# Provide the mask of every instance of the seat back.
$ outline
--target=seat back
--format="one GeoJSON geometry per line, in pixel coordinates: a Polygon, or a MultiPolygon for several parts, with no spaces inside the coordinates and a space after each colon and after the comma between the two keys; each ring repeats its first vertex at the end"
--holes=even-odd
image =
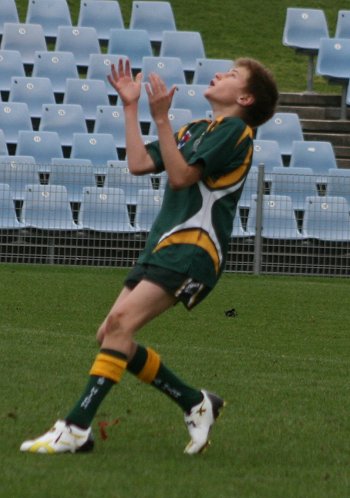
{"type": "Polygon", "coordinates": [[[2,0],[1,2],[0,15],[0,35],[2,35],[4,30],[4,24],[7,23],[19,23],[19,17],[15,0],[2,0]]]}
{"type": "Polygon", "coordinates": [[[51,157],[63,157],[63,153],[61,143],[57,132],[43,131],[24,131],[20,130],[18,136],[18,142],[16,152],[16,154],[33,156],[36,162],[39,166],[40,170],[47,171],[51,162],[51,157]]]}
{"type": "Polygon", "coordinates": [[[194,31],[176,31],[164,31],[162,43],[160,51],[160,55],[166,57],[178,57],[182,60],[182,65],[185,71],[195,72],[197,59],[206,57],[204,45],[200,32],[194,31]]]}
{"type": "Polygon", "coordinates": [[[35,51],[40,51],[47,50],[46,40],[42,26],[40,24],[14,23],[5,23],[4,26],[3,36],[1,42],[1,50],[16,50],[20,52],[23,63],[31,65],[34,63],[35,55],[35,51]]]}
{"type": "Polygon", "coordinates": [[[152,56],[150,57],[144,57],[142,65],[142,72],[145,82],[148,78],[150,73],[155,73],[159,75],[162,79],[168,88],[175,84],[184,84],[186,83],[184,70],[181,62],[180,58],[176,57],[168,57],[152,56]]]}
{"type": "Polygon", "coordinates": [[[25,76],[25,71],[20,52],[16,50],[0,50],[0,91],[9,91],[11,86],[11,81],[12,77],[18,76],[23,77],[25,76]]]}
{"type": "Polygon", "coordinates": [[[72,52],[48,51],[39,51],[35,53],[32,77],[48,77],[51,81],[54,92],[59,93],[64,93],[66,85],[66,78],[79,78],[76,60],[72,52]]]}
{"type": "Polygon", "coordinates": [[[4,183],[0,183],[0,230],[18,229],[24,226],[23,224],[18,221],[16,214],[15,207],[11,190],[9,185],[4,183]]]}
{"type": "Polygon", "coordinates": [[[17,144],[18,138],[18,134],[19,130],[33,130],[32,123],[27,103],[19,102],[0,102],[0,127],[3,131],[5,136],[6,142],[9,143],[17,144]]]}
{"type": "Polygon", "coordinates": [[[148,232],[151,228],[157,216],[160,211],[163,199],[164,194],[164,190],[154,190],[147,188],[149,189],[142,189],[138,190],[136,201],[135,226],[137,230],[144,231],[148,232]]]}
{"type": "Polygon", "coordinates": [[[82,107],[85,119],[92,120],[96,120],[96,108],[100,105],[109,105],[109,100],[106,85],[102,80],[90,79],[74,79],[68,78],[66,81],[66,87],[63,102],[65,104],[78,104],[82,107]]]}
{"type": "Polygon", "coordinates": [[[290,155],[292,151],[292,146],[294,141],[303,141],[303,132],[298,114],[289,112],[277,112],[271,119],[257,128],[256,139],[261,140],[273,140],[277,141],[282,155],[290,155]]]}
{"type": "Polygon", "coordinates": [[[116,148],[125,148],[126,144],[125,133],[125,129],[124,110],[123,106],[97,106],[97,111],[95,124],[94,129],[94,133],[107,133],[112,135],[115,141],[116,148]]]}
{"type": "Polygon", "coordinates": [[[112,135],[103,133],[75,133],[73,136],[72,148],[71,153],[71,158],[82,159],[90,159],[94,167],[107,167],[107,162],[110,160],[118,160],[116,146],[112,135]]]}
{"type": "Polygon", "coordinates": [[[306,200],[303,227],[304,233],[306,237],[327,241],[350,241],[350,208],[345,198],[338,196],[331,196],[315,197],[309,196],[306,200]]]}
{"type": "Polygon", "coordinates": [[[314,173],[328,173],[329,168],[337,168],[336,159],[332,144],[326,141],[293,141],[290,164],[290,168],[299,167],[303,168],[307,167],[312,169],[314,173]]]}
{"type": "Polygon", "coordinates": [[[107,165],[107,169],[105,181],[105,187],[121,188],[124,192],[127,205],[128,204],[137,204],[138,190],[153,190],[152,187],[151,176],[149,175],[135,176],[130,173],[126,161],[109,161],[107,165]]]}
{"type": "Polygon", "coordinates": [[[209,85],[210,81],[214,78],[216,73],[225,73],[229,71],[233,66],[233,61],[229,59],[221,59],[201,58],[197,58],[193,78],[193,84],[202,84],[209,85]]]}
{"type": "Polygon", "coordinates": [[[49,185],[64,185],[67,190],[68,198],[70,202],[81,202],[82,200],[84,187],[96,187],[96,181],[92,163],[84,164],[78,161],[73,164],[73,160],[68,162],[57,159],[52,159],[49,180],[49,185]]]}
{"type": "Polygon", "coordinates": [[[343,80],[349,81],[350,75],[350,69],[349,65],[350,51],[350,39],[334,38],[321,38],[317,60],[316,69],[316,73],[330,80],[339,80],[339,84],[343,80]]]}
{"type": "Polygon", "coordinates": [[[110,29],[110,39],[108,45],[108,54],[124,54],[129,58],[132,69],[136,69],[140,70],[142,67],[142,63],[143,57],[153,55],[151,43],[147,30],[137,29],[110,29]]]}
{"type": "Polygon", "coordinates": [[[63,26],[59,26],[58,29],[55,47],[55,51],[65,51],[72,52],[78,66],[86,67],[88,66],[90,54],[95,53],[101,53],[101,51],[96,29],[92,27],[81,26],[77,27],[63,26]]]}
{"type": "Polygon", "coordinates": [[[326,177],[327,183],[327,195],[332,196],[337,196],[344,197],[350,205],[350,170],[344,169],[339,169],[333,168],[329,170],[327,178],[326,177]]]}
{"type": "Polygon", "coordinates": [[[78,104],[49,104],[47,105],[43,105],[42,116],[39,127],[39,131],[52,131],[57,132],[60,138],[60,141],[63,146],[71,146],[72,144],[74,133],[87,133],[87,127],[82,107],[78,104]]]}
{"type": "Polygon", "coordinates": [[[97,4],[95,0],[85,0],[80,2],[80,6],[77,26],[92,27],[96,28],[97,35],[99,40],[109,40],[110,36],[110,30],[112,29],[119,28],[124,29],[124,22],[120,6],[118,1],[110,0],[100,0],[97,4]]]}
{"type": "Polygon", "coordinates": [[[163,37],[163,32],[167,30],[171,31],[176,30],[176,23],[174,14],[170,2],[160,1],[133,1],[130,22],[130,29],[144,29],[148,32],[151,42],[161,42],[163,37]]]}
{"type": "Polygon", "coordinates": [[[317,52],[319,48],[320,40],[323,37],[328,37],[329,35],[327,22],[324,11],[321,9],[297,8],[287,8],[283,34],[283,43],[284,45],[292,48],[317,52]]]}
{"type": "Polygon", "coordinates": [[[10,186],[12,198],[16,200],[23,200],[25,196],[26,184],[39,184],[39,179],[38,168],[33,157],[31,156],[0,156],[0,183],[5,183],[10,186]]]}
{"type": "MultiPolygon", "coordinates": [[[[106,86],[108,95],[117,95],[116,91],[108,81],[107,77],[111,72],[111,67],[113,63],[118,68],[118,63],[120,59],[126,60],[127,56],[126,55],[118,54],[90,54],[89,64],[87,70],[86,79],[95,79],[102,80],[106,86]]],[[[94,4],[97,1],[93,0],[94,4]]]]}
{"type": "Polygon", "coordinates": [[[295,210],[305,210],[305,201],[307,196],[316,196],[318,195],[316,178],[311,168],[300,168],[296,167],[292,168],[281,167],[273,168],[273,173],[271,179],[271,186],[270,193],[274,195],[286,195],[291,198],[294,211],[295,210]]]}
{"type": "Polygon", "coordinates": [[[272,172],[273,168],[278,167],[283,167],[283,163],[282,158],[280,147],[278,141],[274,140],[265,140],[255,139],[253,142],[253,147],[252,166],[257,167],[263,163],[266,172],[272,172]]]}
{"type": "Polygon", "coordinates": [[[172,105],[175,108],[189,109],[192,113],[193,120],[200,119],[206,119],[206,112],[210,110],[210,106],[207,100],[204,96],[204,92],[208,85],[182,84],[181,85],[177,85],[177,89],[175,93],[173,98],[172,105]]]}
{"type": "Polygon", "coordinates": [[[56,38],[58,29],[58,26],[62,26],[64,25],[71,26],[72,24],[71,15],[67,0],[29,0],[26,15],[26,23],[30,23],[39,24],[43,27],[44,35],[50,38],[56,38]]]}
{"type": "Polygon", "coordinates": [[[28,106],[30,116],[34,118],[41,118],[43,104],[55,104],[55,98],[52,84],[50,79],[45,77],[30,77],[26,76],[24,77],[16,77],[12,78],[9,96],[9,102],[25,102],[28,106]]]}
{"type": "MultiPolygon", "coordinates": [[[[168,116],[171,126],[174,132],[177,132],[183,126],[193,120],[192,113],[190,109],[173,108],[173,107],[169,109],[168,116]]],[[[157,133],[157,128],[153,120],[150,126],[149,134],[156,135],[157,133]]]]}
{"type": "Polygon", "coordinates": [[[350,10],[339,10],[338,12],[337,21],[336,25],[335,38],[350,38],[350,10]]]}

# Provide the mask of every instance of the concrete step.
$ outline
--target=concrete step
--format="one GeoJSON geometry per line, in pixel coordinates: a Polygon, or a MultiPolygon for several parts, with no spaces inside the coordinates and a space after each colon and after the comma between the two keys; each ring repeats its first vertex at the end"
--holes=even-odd
{"type": "Polygon", "coordinates": [[[350,147],[350,136],[347,134],[320,133],[312,131],[303,132],[305,140],[314,141],[326,141],[331,142],[333,146],[350,147]]]}

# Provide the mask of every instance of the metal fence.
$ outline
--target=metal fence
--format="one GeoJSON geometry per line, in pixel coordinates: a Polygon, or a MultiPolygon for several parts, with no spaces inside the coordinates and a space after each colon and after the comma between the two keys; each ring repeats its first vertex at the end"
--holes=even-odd
{"type": "MultiPolygon", "coordinates": [[[[10,162],[0,163],[0,262],[35,263],[129,267],[135,262],[144,245],[152,222],[160,209],[166,178],[165,174],[136,177],[129,174],[126,161],[110,161],[106,168],[96,168],[83,162],[59,161],[46,166],[14,156],[10,162]]],[[[233,227],[226,267],[227,272],[265,273],[270,274],[349,276],[350,270],[350,171],[334,168],[322,176],[316,175],[308,168],[281,167],[265,173],[264,165],[251,169],[244,188],[233,227]]]]}

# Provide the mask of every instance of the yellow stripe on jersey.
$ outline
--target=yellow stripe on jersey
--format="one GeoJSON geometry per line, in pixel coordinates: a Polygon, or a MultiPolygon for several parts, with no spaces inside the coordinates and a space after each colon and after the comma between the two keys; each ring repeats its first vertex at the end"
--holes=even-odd
{"type": "Polygon", "coordinates": [[[173,233],[166,237],[154,248],[153,252],[156,252],[163,248],[176,244],[192,244],[203,249],[208,253],[212,260],[215,268],[216,273],[218,274],[220,267],[220,262],[218,253],[215,245],[212,240],[207,233],[200,229],[194,229],[183,230],[173,233]]]}
{"type": "Polygon", "coordinates": [[[250,166],[253,150],[252,146],[248,151],[248,152],[241,166],[215,180],[209,177],[202,181],[210,188],[214,189],[225,188],[235,184],[242,180],[245,175],[247,170],[250,166]]]}

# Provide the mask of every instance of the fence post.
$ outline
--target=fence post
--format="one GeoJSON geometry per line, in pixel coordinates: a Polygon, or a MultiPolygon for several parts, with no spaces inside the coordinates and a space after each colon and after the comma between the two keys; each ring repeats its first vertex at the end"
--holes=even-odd
{"type": "Polygon", "coordinates": [[[257,187],[256,210],[256,225],[254,245],[254,274],[259,275],[261,271],[262,247],[262,236],[261,236],[263,220],[263,206],[264,184],[264,180],[265,176],[264,171],[264,164],[260,163],[258,167],[258,183],[257,187]]]}

